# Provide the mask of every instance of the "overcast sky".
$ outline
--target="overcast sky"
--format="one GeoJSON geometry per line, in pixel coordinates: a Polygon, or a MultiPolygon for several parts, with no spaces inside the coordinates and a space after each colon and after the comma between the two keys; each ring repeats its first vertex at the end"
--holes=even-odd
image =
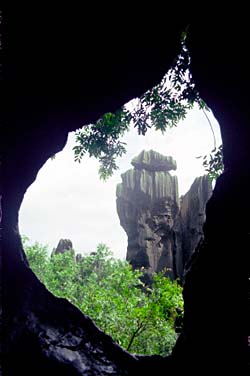
{"type": "MultiPolygon", "coordinates": [[[[210,152],[213,148],[213,136],[208,122],[203,112],[197,109],[190,111],[185,120],[180,122],[176,128],[169,130],[163,136],[160,131],[149,130],[146,136],[138,136],[137,132],[133,127],[123,140],[127,143],[127,154],[118,160],[119,170],[106,183],[100,180],[98,174],[98,163],[95,159],[91,159],[86,156],[80,164],[75,162],[72,148],[74,144],[74,134],[70,133],[65,148],[57,154],[55,160],[48,160],[39,173],[35,182],[30,186],[25,195],[19,215],[19,225],[21,234],[27,235],[32,242],[36,241],[48,245],[51,251],[62,237],[71,239],[74,248],[77,252],[88,253],[94,250],[99,243],[104,243],[109,246],[115,257],[122,258],[126,257],[127,236],[120,224],[116,209],[116,184],[122,181],[120,175],[132,167],[130,163],[132,158],[139,154],[143,149],[148,150],[152,149],[165,155],[172,156],[177,162],[177,170],[170,173],[178,177],[180,195],[185,194],[190,187],[195,178],[205,173],[202,164],[202,159],[195,158],[210,152]]],[[[219,126],[211,111],[208,114],[217,138],[217,147],[221,144],[219,126]]]]}

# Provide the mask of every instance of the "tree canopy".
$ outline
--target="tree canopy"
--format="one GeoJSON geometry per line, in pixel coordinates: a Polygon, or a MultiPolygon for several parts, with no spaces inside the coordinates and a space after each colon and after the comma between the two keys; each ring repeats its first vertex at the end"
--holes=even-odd
{"type": "MultiPolygon", "coordinates": [[[[163,133],[169,128],[176,127],[179,121],[184,119],[188,111],[197,103],[200,109],[205,113],[209,108],[200,96],[196,88],[190,69],[191,58],[186,44],[187,30],[182,33],[180,40],[180,52],[169,71],[163,78],[161,82],[137,99],[137,105],[132,109],[125,105],[114,113],[106,113],[94,124],[85,125],[84,127],[76,132],[76,145],[74,148],[75,160],[79,162],[86,153],[98,159],[100,163],[99,174],[102,179],[107,179],[117,169],[116,158],[122,156],[126,151],[126,144],[120,140],[125,133],[132,126],[137,128],[139,135],[145,135],[148,128],[153,127],[163,133]]],[[[222,146],[217,147],[215,144],[214,148],[209,156],[203,156],[203,165],[209,176],[212,180],[217,178],[223,170],[222,153],[222,146]]]]}
{"type": "Polygon", "coordinates": [[[23,242],[29,264],[38,277],[54,295],[65,298],[75,305],[85,314],[91,317],[98,327],[113,338],[123,348],[133,353],[166,355],[170,352],[177,338],[176,323],[182,316],[183,307],[182,288],[177,281],[171,281],[164,275],[164,271],[153,276],[152,286],[146,286],[142,281],[143,270],[133,270],[130,264],[124,260],[114,259],[111,252],[105,244],[99,244],[95,252],[83,257],[76,258],[73,250],[49,256],[48,248],[38,243],[29,244],[28,239],[24,237],[23,242]]]}

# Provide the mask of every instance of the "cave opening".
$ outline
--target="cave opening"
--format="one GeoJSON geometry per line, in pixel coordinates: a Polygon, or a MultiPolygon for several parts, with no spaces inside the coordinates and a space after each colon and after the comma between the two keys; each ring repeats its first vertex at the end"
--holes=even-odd
{"type": "MultiPolygon", "coordinates": [[[[212,192],[208,192],[210,185],[208,180],[192,187],[196,179],[204,177],[205,172],[199,156],[209,153],[214,142],[209,125],[203,113],[196,108],[187,115],[187,119],[164,136],[156,132],[150,131],[144,136],[139,136],[134,128],[123,138],[127,145],[127,156],[119,159],[120,169],[106,182],[100,181],[97,161],[86,157],[82,164],[75,163],[73,156],[73,149],[75,142],[75,134],[70,132],[65,149],[49,159],[39,172],[36,180],[26,192],[19,214],[19,223],[20,233],[24,235],[23,245],[33,270],[50,291],[57,296],[65,298],[94,320],[99,327],[114,338],[124,349],[136,353],[166,355],[170,353],[181,330],[180,324],[183,313],[183,302],[181,293],[184,269],[202,234],[202,228],[205,218],[205,205],[212,192]],[[165,204],[162,206],[164,195],[161,199],[162,203],[147,204],[147,210],[151,206],[151,217],[158,224],[151,229],[153,235],[149,241],[148,229],[149,217],[143,226],[137,216],[141,233],[136,236],[143,239],[141,244],[131,248],[131,235],[122,230],[116,207],[116,190],[121,181],[121,174],[131,167],[131,159],[146,149],[170,155],[176,155],[179,168],[178,175],[176,200],[177,212],[171,215],[178,224],[172,234],[166,234],[164,229],[167,216],[161,214],[166,211],[165,204]],[[152,273],[160,273],[164,270],[164,279],[167,275],[171,281],[179,280],[177,284],[167,285],[166,279],[155,282],[154,300],[165,292],[161,289],[169,290],[169,302],[161,302],[161,311],[165,303],[166,317],[171,320],[171,325],[166,325],[166,318],[158,317],[160,324],[153,330],[152,322],[157,319],[152,316],[150,324],[145,313],[146,331],[139,319],[138,307],[154,304],[146,300],[149,294],[138,296],[138,284],[143,281],[145,290],[152,285],[152,273]],[[124,301],[119,300],[121,295],[126,295],[126,286],[122,286],[116,298],[117,290],[112,289],[112,280],[109,287],[100,284],[91,275],[88,263],[92,265],[94,271],[103,275],[103,279],[108,277],[108,270],[114,274],[120,269],[120,280],[126,277],[125,258],[137,270],[147,267],[140,278],[134,274],[127,274],[130,294],[125,298],[135,302],[130,314],[124,315],[124,301]],[[166,304],[171,304],[171,299],[180,300],[176,306],[166,308],[166,304]],[[150,249],[149,242],[157,244],[158,250],[150,249]],[[193,207],[194,212],[191,216],[187,211],[188,206],[193,207]],[[150,262],[145,266],[145,255],[150,257],[150,262]],[[145,248],[139,257],[138,247],[145,248]],[[185,232],[181,233],[180,226],[186,226],[185,232]],[[95,266],[102,263],[102,272],[95,266]],[[92,278],[92,285],[85,282],[92,278]],[[84,292],[81,284],[87,285],[84,292]],[[105,296],[105,290],[112,290],[105,296]],[[180,216],[184,218],[180,225],[180,216]],[[182,201],[182,209],[178,207],[182,201]],[[92,291],[92,297],[87,292],[92,291]],[[117,311],[117,317],[112,313],[117,311]]],[[[217,144],[221,142],[219,126],[214,117],[212,121],[217,144]]],[[[168,187],[169,192],[174,188],[168,187]]],[[[168,180],[163,184],[169,184],[168,180]]]]}
{"type": "MultiPolygon", "coordinates": [[[[248,198],[249,189],[249,89],[248,60],[245,56],[248,43],[247,23],[241,22],[238,26],[226,17],[217,19],[213,8],[210,18],[190,23],[190,49],[192,57],[192,70],[202,97],[214,111],[222,130],[225,171],[217,181],[212,197],[207,206],[207,217],[205,227],[205,240],[200,247],[200,253],[194,258],[191,270],[184,289],[185,311],[183,330],[171,356],[165,358],[132,356],[123,351],[104,335],[86,318],[64,300],[53,297],[26,267],[18,232],[18,210],[27,187],[34,181],[38,170],[54,154],[63,148],[68,133],[78,128],[83,121],[93,121],[106,111],[117,108],[131,98],[139,95],[156,82],[171,64],[177,53],[180,31],[186,26],[187,16],[184,23],[175,17],[167,22],[165,11],[163,22],[157,22],[156,28],[150,28],[150,38],[140,38],[143,30],[148,30],[151,23],[140,17],[141,26],[130,18],[130,27],[141,42],[134,46],[124,43],[124,24],[119,20],[116,30],[107,34],[107,17],[101,17],[106,22],[97,38],[93,35],[88,41],[90,26],[82,22],[82,14],[65,13],[66,19],[47,12],[34,12],[34,19],[23,7],[18,12],[14,8],[15,22],[6,22],[9,34],[6,62],[11,62],[7,69],[7,78],[4,83],[8,89],[4,111],[3,176],[3,255],[1,259],[3,294],[2,305],[3,367],[7,374],[14,375],[18,373],[31,374],[58,372],[63,376],[85,374],[107,375],[133,375],[156,370],[177,374],[179,370],[195,374],[218,371],[242,374],[249,359],[249,304],[247,287],[249,283],[249,219],[244,217],[250,211],[248,198]],[[47,24],[48,38],[44,32],[44,20],[50,19],[47,24]],[[111,49],[105,49],[109,40],[111,49]],[[122,49],[115,41],[121,41],[122,49]],[[100,65],[100,56],[105,56],[100,65]],[[64,41],[75,41],[72,45],[64,41]],[[89,51],[90,60],[85,58],[89,51]]],[[[157,21],[161,12],[157,6],[157,21]]]]}

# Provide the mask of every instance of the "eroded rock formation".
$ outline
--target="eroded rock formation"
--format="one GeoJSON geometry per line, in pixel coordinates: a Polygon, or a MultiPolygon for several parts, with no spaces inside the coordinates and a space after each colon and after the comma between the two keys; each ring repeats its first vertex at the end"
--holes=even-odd
{"type": "Polygon", "coordinates": [[[207,17],[192,17],[181,11],[179,2],[172,13],[180,16],[166,18],[166,11],[156,3],[140,9],[140,17],[124,4],[123,11],[113,5],[111,11],[106,3],[103,12],[95,8],[92,12],[69,4],[48,12],[46,5],[26,7],[22,4],[5,9],[3,17],[4,75],[3,119],[1,178],[2,214],[2,247],[0,255],[1,293],[1,357],[4,375],[23,375],[47,374],[101,376],[106,375],[97,358],[101,352],[103,364],[110,365],[112,369],[106,368],[106,374],[117,376],[153,373],[174,375],[211,373],[249,375],[246,364],[250,354],[247,340],[250,333],[247,289],[249,282],[249,221],[250,203],[248,199],[250,184],[249,74],[249,61],[246,57],[246,50],[249,43],[248,23],[241,17],[245,8],[236,3],[233,16],[242,20],[236,27],[231,17],[223,17],[215,12],[214,7],[206,7],[207,17]],[[180,33],[189,25],[187,44],[191,57],[191,72],[201,97],[213,111],[221,127],[225,172],[217,181],[212,197],[207,204],[204,237],[186,279],[184,290],[185,313],[183,331],[170,357],[135,357],[117,349],[117,345],[104,338],[85,316],[65,300],[52,297],[27,266],[18,230],[18,212],[25,192],[35,179],[39,170],[48,159],[64,147],[69,132],[74,131],[83,125],[95,122],[103,113],[115,111],[131,99],[137,97],[161,80],[180,50],[180,33]],[[65,340],[73,331],[79,334],[80,342],[74,346],[65,340]],[[45,327],[50,329],[50,344],[43,335],[45,327]],[[124,362],[117,363],[117,358],[124,358],[124,362]],[[95,25],[96,33],[90,32],[95,25]],[[55,345],[58,351],[52,351],[55,345]]]}
{"type": "Polygon", "coordinates": [[[176,248],[175,241],[175,231],[174,227],[175,219],[179,211],[179,199],[177,177],[170,175],[169,171],[176,168],[176,164],[171,157],[166,157],[152,150],[148,152],[142,151],[139,156],[133,159],[132,164],[134,168],[122,174],[122,183],[117,186],[117,209],[121,224],[125,230],[128,236],[128,241],[127,258],[134,267],[144,267],[149,273],[161,270],[164,266],[168,268],[168,272],[171,277],[176,277],[176,269],[174,264],[176,248]]]}
{"type": "Polygon", "coordinates": [[[180,213],[181,235],[182,239],[181,240],[181,250],[182,264],[185,268],[190,260],[190,258],[202,237],[203,237],[203,227],[205,220],[205,208],[207,202],[211,196],[212,192],[212,185],[209,180],[207,174],[196,178],[191,186],[189,190],[185,195],[180,198],[180,213]]]}
{"type": "Polygon", "coordinates": [[[69,250],[73,250],[73,245],[71,240],[69,239],[60,239],[56,248],[54,250],[53,248],[52,254],[64,253],[65,252],[69,250]]]}
{"type": "Polygon", "coordinates": [[[56,248],[54,248],[51,254],[52,257],[54,254],[58,254],[68,252],[68,251],[73,252],[73,253],[75,256],[75,261],[78,262],[82,260],[83,259],[83,255],[80,253],[75,254],[75,250],[73,248],[73,244],[71,240],[69,239],[60,239],[56,248]]]}
{"type": "Polygon", "coordinates": [[[166,267],[167,275],[173,278],[182,278],[186,264],[202,236],[202,228],[205,218],[205,205],[212,192],[211,184],[206,175],[195,180],[187,194],[179,200],[177,177],[171,175],[168,171],[176,169],[176,163],[172,157],[164,156],[152,150],[148,151],[143,151],[130,162],[135,167],[122,174],[122,183],[117,186],[117,210],[121,224],[128,236],[127,258],[134,268],[144,267],[148,273],[158,272],[166,267]]]}

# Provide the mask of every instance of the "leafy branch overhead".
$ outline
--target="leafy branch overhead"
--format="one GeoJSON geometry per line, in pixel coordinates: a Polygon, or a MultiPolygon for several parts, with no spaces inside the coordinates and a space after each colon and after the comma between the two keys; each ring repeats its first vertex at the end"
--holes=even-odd
{"type": "MultiPolygon", "coordinates": [[[[138,99],[136,106],[132,110],[125,105],[121,109],[114,113],[107,113],[94,124],[89,124],[76,132],[76,141],[77,145],[74,148],[75,160],[79,162],[86,153],[98,159],[100,163],[99,174],[102,179],[106,180],[117,169],[116,158],[121,156],[126,152],[125,143],[121,142],[121,138],[132,124],[138,130],[138,134],[145,135],[148,129],[153,127],[163,133],[168,129],[177,126],[178,122],[186,117],[188,111],[197,103],[200,109],[205,110],[209,110],[205,103],[200,97],[193,80],[190,70],[190,55],[185,43],[187,33],[183,32],[181,38],[181,47],[180,52],[169,71],[158,85],[149,90],[138,99]]],[[[203,167],[209,168],[209,164],[207,159],[207,165],[203,167]]]]}
{"type": "Polygon", "coordinates": [[[211,152],[210,155],[207,155],[203,157],[203,165],[205,169],[208,173],[208,175],[211,180],[212,181],[217,179],[219,175],[223,172],[223,155],[222,146],[221,144],[218,148],[214,148],[211,152]]]}
{"type": "Polygon", "coordinates": [[[129,123],[127,120],[127,115],[125,111],[119,111],[114,114],[108,112],[94,124],[89,125],[88,127],[84,127],[76,132],[76,139],[77,145],[73,148],[75,155],[75,160],[80,162],[83,156],[88,152],[89,156],[97,158],[101,165],[99,171],[100,177],[105,180],[112,175],[113,171],[117,169],[117,166],[115,161],[117,157],[121,156],[126,152],[125,145],[127,145],[119,140],[129,128],[129,123]]]}

